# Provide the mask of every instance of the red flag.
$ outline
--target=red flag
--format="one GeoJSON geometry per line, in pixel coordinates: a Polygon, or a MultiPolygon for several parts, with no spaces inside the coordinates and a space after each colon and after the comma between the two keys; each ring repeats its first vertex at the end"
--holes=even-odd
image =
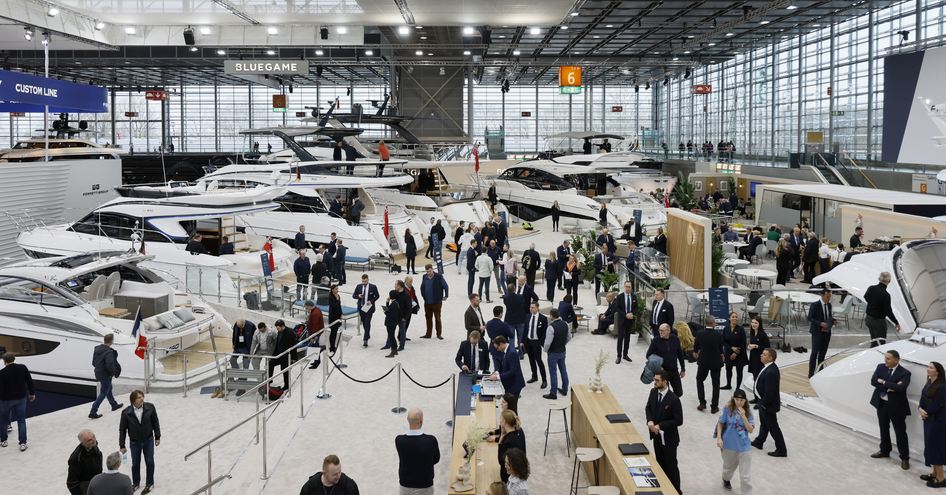
{"type": "Polygon", "coordinates": [[[389,219],[388,208],[386,205],[384,213],[384,222],[383,231],[385,235],[386,239],[389,235],[389,219]]]}
{"type": "Polygon", "coordinates": [[[474,147],[472,153],[474,157],[475,165],[475,173],[478,174],[480,167],[480,163],[478,149],[478,145],[474,145],[474,147]]]}
{"type": "Polygon", "coordinates": [[[147,340],[145,336],[139,332],[142,320],[141,310],[139,305],[136,314],[132,331],[132,337],[137,336],[138,340],[135,352],[135,355],[142,359],[144,359],[145,350],[147,349],[147,340]]]}
{"type": "Polygon", "coordinates": [[[664,202],[665,206],[665,208],[670,208],[669,192],[665,192],[664,202]]]}
{"type": "Polygon", "coordinates": [[[297,174],[296,175],[296,179],[297,181],[301,181],[301,170],[297,162],[296,166],[296,170],[297,174]]]}
{"type": "Polygon", "coordinates": [[[274,261],[273,252],[272,242],[270,238],[268,238],[262,249],[268,254],[269,263],[271,272],[275,272],[275,265],[274,261]]]}

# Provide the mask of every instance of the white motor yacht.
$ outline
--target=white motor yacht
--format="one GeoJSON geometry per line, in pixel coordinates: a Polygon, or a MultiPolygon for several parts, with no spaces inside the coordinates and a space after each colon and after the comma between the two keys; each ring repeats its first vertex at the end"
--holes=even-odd
{"type": "MultiPolygon", "coordinates": [[[[214,332],[227,336],[227,325],[218,313],[195,295],[179,290],[162,275],[145,267],[155,256],[135,253],[97,252],[73,256],[28,260],[0,268],[0,345],[17,354],[17,361],[29,367],[40,389],[94,397],[95,382],[91,360],[94,347],[102,343],[105,334],[115,334],[113,346],[123,367],[119,383],[140,385],[148,371],[151,378],[174,381],[182,379],[181,358],[175,351],[182,349],[212,349],[214,332]],[[143,359],[135,354],[140,339],[132,334],[138,310],[142,319],[139,330],[153,348],[170,350],[157,352],[147,370],[143,359]]],[[[213,369],[215,361],[212,355],[204,359],[196,355],[190,359],[190,377],[194,378],[213,369]]]]}
{"type": "Polygon", "coordinates": [[[80,159],[90,160],[95,159],[105,160],[110,159],[118,159],[127,152],[119,148],[104,146],[85,139],[71,138],[48,138],[48,152],[47,149],[47,140],[41,137],[19,141],[12,148],[0,151],[0,162],[28,162],[45,161],[47,154],[50,161],[80,159]]]}
{"type": "MultiPolygon", "coordinates": [[[[285,188],[267,187],[254,190],[252,194],[241,191],[219,194],[176,196],[157,198],[118,198],[102,205],[74,223],[38,227],[22,231],[16,241],[29,257],[70,256],[95,251],[124,251],[132,249],[156,256],[147,262],[148,266],[160,268],[186,284],[191,291],[203,294],[236,293],[232,279],[243,274],[255,278],[263,274],[261,255],[266,238],[249,230],[240,232],[237,217],[280,208],[272,199],[286,193],[285,188]],[[196,232],[203,236],[202,243],[210,254],[193,254],[184,250],[189,239],[196,232]],[[218,255],[223,236],[228,236],[235,246],[235,253],[218,255]]],[[[273,276],[278,277],[292,273],[292,263],[296,257],[289,246],[275,239],[271,245],[275,265],[273,276]]]]}
{"type": "MultiPolygon", "coordinates": [[[[902,328],[898,336],[892,332],[886,344],[871,349],[863,345],[829,356],[824,367],[808,380],[807,375],[808,361],[782,368],[782,383],[783,401],[787,404],[856,430],[878,436],[876,412],[869,403],[873,389],[869,381],[878,364],[882,364],[886,350],[897,350],[901,358],[900,365],[911,371],[912,379],[907,393],[913,414],[907,419],[910,438],[922,438],[922,422],[915,412],[921,390],[926,381],[926,369],[930,361],[946,361],[946,243],[944,239],[911,241],[890,251],[859,254],[814,279],[815,284],[829,282],[842,288],[852,297],[862,300],[867,288],[877,284],[880,273],[890,272],[892,280],[886,289],[891,297],[891,308],[902,328]]],[[[914,450],[921,451],[922,442],[913,442],[914,450]]]]}
{"type": "Polygon", "coordinates": [[[585,168],[588,173],[614,173],[644,167],[657,168],[660,164],[641,153],[621,148],[625,136],[593,131],[576,131],[556,134],[549,136],[546,140],[545,147],[546,151],[540,154],[540,160],[546,160],[556,164],[577,166],[585,168]],[[585,153],[583,149],[576,150],[575,147],[583,148],[586,140],[590,145],[590,153],[585,153]],[[615,151],[605,151],[612,148],[615,151]]]}

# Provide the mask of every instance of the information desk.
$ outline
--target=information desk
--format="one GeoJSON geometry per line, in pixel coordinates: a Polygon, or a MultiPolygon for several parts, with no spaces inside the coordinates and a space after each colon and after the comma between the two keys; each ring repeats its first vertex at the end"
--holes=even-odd
{"type": "MultiPolygon", "coordinates": [[[[572,389],[571,411],[572,415],[572,438],[576,447],[601,448],[605,454],[597,463],[599,485],[618,487],[623,495],[648,494],[658,494],[673,495],[677,494],[666,475],[658,465],[653,454],[653,445],[648,436],[643,438],[632,423],[610,423],[605,415],[625,413],[606,385],[601,393],[593,393],[587,385],[574,385],[572,389]],[[622,444],[633,444],[643,442],[651,453],[646,456],[659,483],[660,488],[643,488],[637,487],[626,467],[618,446],[622,444]]],[[[584,463],[586,477],[594,482],[595,473],[592,463],[584,463]]],[[[646,430],[647,425],[640,425],[646,430]]]]}
{"type": "Polygon", "coordinates": [[[471,389],[474,379],[469,375],[459,374],[458,379],[457,402],[457,415],[454,419],[454,425],[448,488],[448,495],[480,495],[487,494],[489,485],[494,481],[500,481],[500,468],[498,460],[498,443],[481,441],[477,447],[474,459],[470,461],[471,471],[471,479],[475,489],[461,492],[454,490],[453,486],[458,468],[464,463],[464,452],[463,444],[466,440],[470,425],[474,423],[480,428],[497,429],[497,404],[494,400],[480,401],[471,410],[470,403],[473,396],[471,389]]]}

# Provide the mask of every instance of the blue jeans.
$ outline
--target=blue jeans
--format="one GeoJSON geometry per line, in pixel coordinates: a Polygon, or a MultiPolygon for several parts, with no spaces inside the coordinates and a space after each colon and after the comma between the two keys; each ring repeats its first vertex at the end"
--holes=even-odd
{"type": "Polygon", "coordinates": [[[107,378],[99,381],[99,392],[97,397],[92,406],[91,414],[97,414],[98,409],[103,400],[107,399],[112,408],[115,408],[119,406],[112,393],[112,378],[107,378]]]}
{"type": "Polygon", "coordinates": [[[517,338],[516,342],[516,346],[524,346],[524,339],[525,333],[524,335],[526,325],[524,322],[518,324],[510,325],[515,329],[517,338]]]}
{"type": "MultiPolygon", "coordinates": [[[[231,356],[229,361],[230,363],[230,368],[234,369],[238,369],[238,360],[240,356],[231,356]]],[[[242,369],[249,369],[250,357],[242,357],[242,369]]],[[[248,349],[234,349],[233,353],[244,354],[249,354],[250,350],[248,349]]]]}
{"type": "Polygon", "coordinates": [[[398,324],[398,350],[403,351],[406,340],[406,336],[407,330],[409,324],[409,320],[401,319],[398,324]]]}
{"type": "Polygon", "coordinates": [[[556,369],[561,372],[562,378],[562,390],[568,391],[569,381],[565,361],[566,353],[548,353],[548,364],[551,386],[550,393],[557,394],[559,390],[557,386],[558,382],[557,378],[558,378],[556,369]]]}
{"type": "Polygon", "coordinates": [[[8,434],[7,429],[12,418],[17,420],[18,437],[19,444],[27,444],[26,413],[27,398],[25,397],[20,399],[0,401],[0,441],[7,442],[8,434]]]}
{"type": "Polygon", "coordinates": [[[132,469],[132,483],[135,487],[140,485],[140,466],[141,456],[143,452],[146,468],[146,486],[150,486],[154,485],[154,473],[155,469],[154,460],[154,437],[152,436],[143,441],[129,441],[129,445],[131,453],[132,469]]]}

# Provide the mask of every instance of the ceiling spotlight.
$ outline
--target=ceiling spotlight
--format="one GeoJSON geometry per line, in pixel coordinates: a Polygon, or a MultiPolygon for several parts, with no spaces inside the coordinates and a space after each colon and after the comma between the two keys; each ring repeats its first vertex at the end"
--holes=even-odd
{"type": "Polygon", "coordinates": [[[530,27],[530,34],[533,35],[539,35],[541,32],[540,28],[536,27],[532,27],[531,29],[530,27]]]}
{"type": "Polygon", "coordinates": [[[798,8],[796,5],[792,4],[791,4],[786,7],[786,10],[794,10],[798,8]]]}
{"type": "Polygon", "coordinates": [[[716,46],[716,43],[712,42],[708,43],[708,45],[709,47],[716,46]]]}
{"type": "Polygon", "coordinates": [[[424,28],[422,27],[424,26],[418,26],[420,25],[414,27],[419,30],[424,28]]]}
{"type": "Polygon", "coordinates": [[[53,17],[57,16],[60,12],[58,8],[54,6],[50,6],[47,11],[47,15],[50,17],[53,17]]]}
{"type": "Polygon", "coordinates": [[[278,33],[278,28],[275,26],[271,26],[267,28],[267,31],[269,35],[277,35],[278,33]]]}
{"type": "Polygon", "coordinates": [[[272,56],[276,54],[275,50],[267,50],[266,53],[267,55],[272,56]]]}
{"type": "Polygon", "coordinates": [[[673,59],[673,61],[677,61],[680,59],[677,57],[673,57],[672,61],[673,59]]]}
{"type": "Polygon", "coordinates": [[[811,25],[813,27],[821,27],[821,24],[820,23],[816,23],[811,25]]]}
{"type": "Polygon", "coordinates": [[[196,52],[198,51],[198,47],[194,46],[193,46],[189,48],[191,52],[196,52]]]}
{"type": "MultiPolygon", "coordinates": [[[[503,39],[507,37],[504,35],[499,35],[499,38],[503,39]]],[[[563,26],[562,29],[567,29],[567,26],[563,26]]]]}
{"type": "Polygon", "coordinates": [[[216,53],[221,56],[225,56],[227,52],[225,50],[221,49],[218,49],[216,53]]]}
{"type": "Polygon", "coordinates": [[[373,50],[372,50],[368,49],[370,50],[365,50],[364,54],[366,55],[364,56],[373,56],[373,50]]]}
{"type": "Polygon", "coordinates": [[[467,50],[466,49],[463,53],[464,56],[469,56],[471,55],[471,51],[467,50]]]}
{"type": "Polygon", "coordinates": [[[575,17],[579,15],[579,12],[575,11],[577,12],[572,12],[571,11],[570,16],[575,17]]]}
{"type": "Polygon", "coordinates": [[[687,36],[688,39],[692,39],[696,36],[692,35],[687,35],[687,36]]]}
{"type": "Polygon", "coordinates": [[[34,30],[30,27],[25,27],[24,37],[26,41],[32,41],[34,34],[34,30]]]}
{"type": "Polygon", "coordinates": [[[621,72],[626,75],[630,73],[629,69],[622,69],[622,71],[621,72]]]}
{"type": "Polygon", "coordinates": [[[208,26],[202,26],[198,29],[202,35],[210,35],[212,31],[210,27],[208,26]]]}
{"type": "Polygon", "coordinates": [[[410,30],[409,26],[400,26],[398,29],[398,34],[402,35],[403,36],[410,34],[410,30]]]}
{"type": "Polygon", "coordinates": [[[97,21],[95,25],[95,28],[96,30],[100,30],[104,29],[105,25],[105,23],[101,21],[97,21]]]}
{"type": "Polygon", "coordinates": [[[321,49],[316,49],[315,51],[315,55],[318,56],[322,56],[324,55],[324,51],[321,49]]]}
{"type": "Polygon", "coordinates": [[[599,39],[600,37],[600,35],[594,35],[593,38],[595,39],[599,39]]]}
{"type": "Polygon", "coordinates": [[[519,56],[521,54],[520,50],[516,49],[518,50],[515,50],[511,53],[515,56],[519,56]]]}
{"type": "Polygon", "coordinates": [[[417,55],[419,57],[424,55],[424,51],[422,50],[416,50],[418,51],[414,52],[414,55],[417,55]]]}
{"type": "Polygon", "coordinates": [[[683,52],[685,53],[683,54],[689,54],[692,52],[688,50],[683,52]]]}
{"type": "Polygon", "coordinates": [[[734,33],[732,32],[727,32],[725,35],[725,36],[730,37],[734,36],[734,33]]]}
{"type": "Polygon", "coordinates": [[[613,24],[608,24],[604,27],[609,28],[613,28],[613,24]]]}
{"type": "Polygon", "coordinates": [[[770,23],[770,21],[766,20],[762,20],[761,22],[760,20],[760,25],[765,25],[770,23]]]}
{"type": "Polygon", "coordinates": [[[130,35],[135,35],[136,33],[136,28],[133,26],[126,26],[124,29],[125,34],[130,35]]]}
{"type": "Polygon", "coordinates": [[[463,27],[462,32],[464,36],[472,36],[474,33],[474,28],[470,26],[467,26],[463,27]]]}
{"type": "Polygon", "coordinates": [[[421,36],[420,39],[422,40],[426,40],[429,38],[426,36],[421,36]]]}
{"type": "MultiPolygon", "coordinates": [[[[567,30],[570,28],[567,26],[561,26],[560,29],[563,30],[567,30]]],[[[502,35],[501,37],[503,37],[502,35]]]]}
{"type": "Polygon", "coordinates": [[[432,56],[435,54],[431,52],[428,52],[427,54],[428,56],[432,56]]]}
{"type": "Polygon", "coordinates": [[[338,26],[336,30],[338,34],[347,34],[348,32],[348,30],[346,26],[338,26]]]}

